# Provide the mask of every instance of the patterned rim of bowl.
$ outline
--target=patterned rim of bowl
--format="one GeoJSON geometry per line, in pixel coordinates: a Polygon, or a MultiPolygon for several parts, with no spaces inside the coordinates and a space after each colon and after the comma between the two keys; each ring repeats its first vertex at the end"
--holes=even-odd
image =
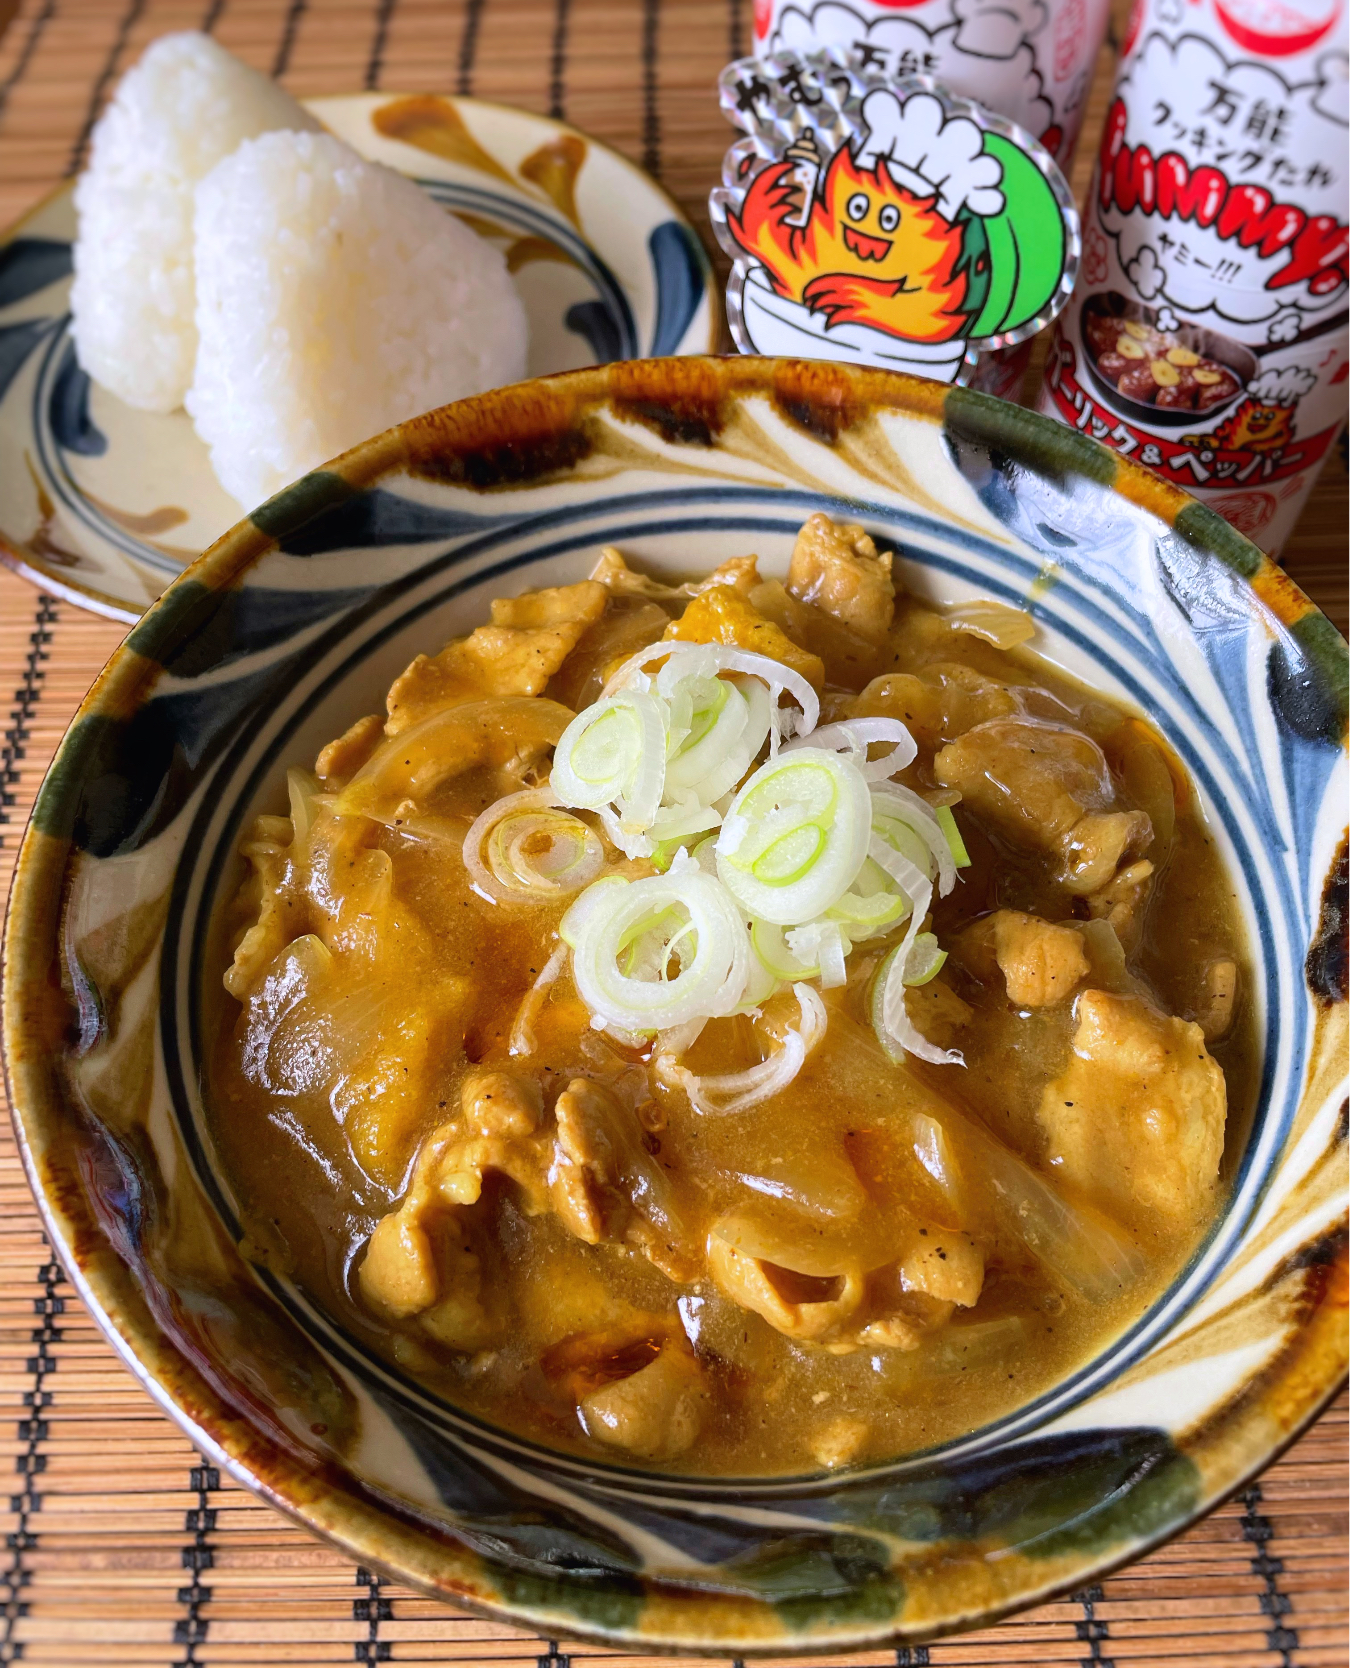
{"type": "Polygon", "coordinates": [[[153,1397],[240,1480],[359,1560],[450,1602],[628,1649],[783,1655],[937,1636],[1080,1587],[1194,1521],[1274,1457],[1334,1393],[1346,1369],[1345,642],[1288,578],[1212,512],[1112,452],[1050,421],[959,388],[822,364],[737,358],[632,362],[536,381],[439,410],[365,443],[262,506],[201,558],[131,633],[88,695],[43,785],[19,859],[6,931],[5,1060],[23,1158],[55,1247],[100,1325],[153,1397]],[[708,537],[782,545],[805,513],[820,506],[861,518],[896,544],[908,578],[1029,605],[1063,663],[1142,701],[1189,766],[1234,873],[1252,935],[1265,1049],[1259,1104],[1223,1216],[1169,1291],[1107,1349],[1049,1394],[941,1449],[855,1472],[767,1480],[658,1477],[555,1455],[459,1414],[359,1347],[275,1273],[245,1264],[201,1132],[193,1040],[206,919],[240,821],[308,715],[333,734],[333,690],[382,688],[380,652],[400,665],[437,604],[501,581],[580,571],[597,543],[708,537]]]}
{"type": "MultiPolygon", "coordinates": [[[[306,108],[361,154],[415,179],[438,203],[502,246],[531,318],[531,376],[621,358],[717,351],[722,308],[710,261],[696,232],[671,196],[633,161],[563,121],[490,101],[442,95],[363,93],[308,99],[306,108]]],[[[67,601],[131,623],[241,512],[219,485],[185,412],[153,414],[133,410],[91,383],[76,363],[67,306],[74,225],[73,182],[66,181],[0,237],[0,559],[67,601]]]]}

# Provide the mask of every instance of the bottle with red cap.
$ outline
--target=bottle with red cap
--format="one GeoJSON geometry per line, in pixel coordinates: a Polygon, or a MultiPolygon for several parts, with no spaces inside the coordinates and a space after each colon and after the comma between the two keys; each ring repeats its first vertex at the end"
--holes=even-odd
{"type": "Polygon", "coordinates": [[[1348,338],[1347,0],[1136,0],[1084,214],[1082,263],[1075,296],[1056,326],[1040,401],[1041,409],[1144,463],[1205,501],[1268,552],[1277,556],[1346,417],[1348,338]]]}

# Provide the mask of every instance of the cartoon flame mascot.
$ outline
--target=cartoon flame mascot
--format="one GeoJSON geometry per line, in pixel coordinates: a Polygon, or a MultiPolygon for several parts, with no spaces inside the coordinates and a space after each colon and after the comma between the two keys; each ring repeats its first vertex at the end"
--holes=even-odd
{"type": "Polygon", "coordinates": [[[741,307],[744,332],[757,352],[855,358],[952,380],[961,372],[969,346],[1012,331],[1046,309],[1059,286],[1067,255],[1063,212],[1045,175],[1014,142],[946,109],[932,93],[916,92],[903,101],[889,89],[877,88],[861,104],[862,136],[825,159],[812,132],[803,133],[778,161],[765,166],[750,180],[738,213],[728,205],[726,228],[744,272],[741,307]]]}
{"type": "Polygon", "coordinates": [[[1264,455],[1278,452],[1294,440],[1296,408],[1301,397],[1311,391],[1316,381],[1315,374],[1304,366],[1264,370],[1248,384],[1243,402],[1208,435],[1186,436],[1186,443],[1264,455]]]}

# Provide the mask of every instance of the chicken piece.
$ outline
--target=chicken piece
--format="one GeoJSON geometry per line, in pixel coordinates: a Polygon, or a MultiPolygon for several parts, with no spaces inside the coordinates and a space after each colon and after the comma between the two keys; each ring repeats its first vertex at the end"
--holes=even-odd
{"type": "Polygon", "coordinates": [[[1228,1033],[1232,1026],[1237,987],[1237,964],[1230,958],[1217,958],[1207,963],[1202,978],[1203,1002],[1195,1016],[1207,1042],[1220,1039],[1228,1033]]]}
{"type": "Polygon", "coordinates": [[[895,599],[891,553],[878,553],[874,542],[860,525],[836,523],[820,512],[809,517],[798,534],[790,562],[786,589],[795,597],[830,614],[871,643],[880,644],[889,632],[894,616],[895,599]]]}
{"type": "Polygon", "coordinates": [[[461,1086],[461,1105],[463,1119],[468,1128],[480,1137],[522,1137],[534,1134],[541,1111],[541,1094],[537,1083],[500,1070],[482,1070],[469,1075],[461,1086]]]}
{"type": "Polygon", "coordinates": [[[725,584],[704,592],[692,600],[680,619],[672,623],[663,634],[666,639],[732,645],[777,660],[800,674],[817,690],[824,686],[823,660],[796,645],[780,627],[760,614],[739,591],[725,584]]]}
{"type": "Polygon", "coordinates": [[[462,1226],[450,1213],[438,1208],[435,1200],[414,1189],[401,1208],[380,1220],[370,1238],[357,1278],[363,1300],[377,1315],[390,1320],[414,1319],[441,1342],[462,1350],[475,1350],[490,1342],[496,1331],[482,1300],[480,1262],[466,1242],[462,1226]]]}
{"type": "Polygon", "coordinates": [[[760,582],[755,555],[729,558],[701,580],[677,586],[671,586],[630,568],[622,554],[615,547],[605,547],[590,576],[607,587],[615,595],[671,603],[679,602],[719,585],[728,585],[746,595],[760,582]]]}
{"type": "Polygon", "coordinates": [[[302,924],[292,891],[291,850],[293,831],[290,818],[263,816],[255,820],[249,839],[240,848],[251,869],[241,887],[235,905],[240,917],[251,921],[239,937],[223,981],[228,994],[243,1003],[302,924]]]}
{"type": "Polygon", "coordinates": [[[717,586],[728,586],[747,597],[761,584],[756,555],[728,558],[702,580],[692,583],[688,588],[691,595],[696,596],[717,586]]]}
{"type": "Polygon", "coordinates": [[[884,1301],[885,1312],[859,1329],[857,1333],[858,1346],[870,1349],[884,1348],[907,1352],[920,1348],[929,1337],[947,1324],[955,1310],[956,1304],[932,1299],[919,1292],[891,1292],[884,1301]]]}
{"type": "Polygon", "coordinates": [[[919,1347],[926,1337],[946,1325],[957,1307],[974,1307],[983,1289],[985,1266],[984,1253],[968,1234],[931,1223],[915,1226],[909,1231],[907,1249],[898,1260],[868,1274],[864,1324],[856,1330],[856,1341],[861,1347],[909,1350],[919,1347]]]}
{"type": "Polygon", "coordinates": [[[531,1082],[500,1071],[474,1071],[462,1082],[460,1115],[439,1127],[421,1146],[407,1193],[397,1208],[376,1225],[357,1277],[361,1293],[374,1311],[394,1319],[418,1318],[418,1324],[441,1342],[460,1349],[482,1348],[496,1331],[482,1300],[479,1263],[468,1239],[469,1209],[480,1201],[486,1172],[495,1172],[515,1182],[525,1214],[539,1214],[549,1207],[546,1185],[547,1143],[534,1133],[540,1103],[538,1087],[531,1082]]]}
{"type": "Polygon", "coordinates": [[[963,1232],[930,1225],[919,1230],[909,1249],[896,1266],[900,1289],[906,1293],[919,1293],[942,1304],[973,1307],[978,1300],[983,1286],[985,1267],[984,1255],[971,1237],[963,1232]]]}
{"type": "Polygon", "coordinates": [[[607,602],[603,587],[593,580],[588,579],[571,586],[546,588],[525,592],[513,598],[494,598],[490,603],[491,624],[502,629],[525,631],[554,630],[573,633],[574,637],[599,619],[607,602]]]}
{"type": "Polygon", "coordinates": [[[939,782],[959,790],[969,807],[989,818],[1007,838],[1022,846],[1060,853],[1060,880],[1070,892],[1087,898],[1090,917],[1108,919],[1124,940],[1143,901],[1152,866],[1147,860],[1127,861],[1153,841],[1152,823],[1144,811],[1110,811],[1113,789],[1104,754],[1089,737],[1056,724],[1032,719],[1007,719],[981,724],[937,753],[933,770],[939,782]]]}
{"type": "Polygon", "coordinates": [[[334,808],[341,818],[368,818],[395,828],[415,814],[446,783],[476,767],[488,767],[504,777],[500,792],[514,791],[525,771],[556,743],[574,714],[558,703],[538,697],[510,696],[464,702],[432,712],[398,735],[387,738],[339,794],[334,808]]]}
{"type": "Polygon", "coordinates": [[[809,1451],[818,1464],[827,1469],[836,1469],[848,1464],[857,1457],[864,1447],[870,1434],[870,1427],[866,1421],[841,1414],[811,1435],[808,1444],[809,1451]]]}
{"type": "Polygon", "coordinates": [[[537,1084],[501,1071],[481,1070],[469,1073],[462,1084],[460,1116],[441,1126],[424,1145],[417,1164],[411,1196],[433,1193],[447,1206],[472,1206],[480,1200],[485,1173],[493,1170],[516,1183],[526,1215],[542,1214],[549,1206],[546,1177],[549,1146],[546,1137],[534,1133],[540,1099],[537,1084]]]}
{"type": "Polygon", "coordinates": [[[893,673],[875,679],[859,694],[851,715],[895,717],[906,724],[922,748],[935,749],[984,723],[1020,712],[1018,696],[1007,686],[990,680],[970,667],[954,662],[929,664],[916,674],[893,673]]]}
{"type": "Polygon", "coordinates": [[[860,691],[879,671],[884,659],[883,647],[858,633],[840,619],[795,597],[777,580],[759,582],[749,594],[749,602],[762,615],[778,626],[790,640],[822,660],[828,683],[850,691],[860,691]]]}
{"type": "Polygon", "coordinates": [[[385,722],[377,715],[369,715],[358,720],[339,737],[325,746],[319,753],[315,766],[315,774],[326,789],[330,791],[341,787],[365,764],[383,738],[385,722]]]}
{"type": "Polygon", "coordinates": [[[492,604],[492,623],[447,646],[435,658],[419,654],[388,690],[386,734],[392,738],[435,713],[462,702],[507,695],[539,696],[583,635],[603,614],[608,594],[605,586],[594,579],[568,587],[545,589],[512,599],[495,599],[492,604]]]}
{"type": "Polygon", "coordinates": [[[548,686],[547,696],[578,712],[599,698],[607,678],[635,653],[660,639],[672,617],[664,607],[634,595],[614,594],[600,620],[588,628],[548,686]]]}
{"type": "Polygon", "coordinates": [[[683,599],[687,593],[682,587],[673,587],[629,567],[621,552],[616,547],[604,547],[590,575],[590,580],[602,584],[613,595],[664,602],[675,602],[683,599]]]}
{"type": "Polygon", "coordinates": [[[556,1130],[548,1172],[549,1193],[553,1209],[570,1232],[587,1244],[611,1241],[634,1245],[674,1281],[687,1282],[697,1276],[698,1263],[685,1246],[686,1233],[668,1178],[642,1144],[642,1125],[611,1091],[584,1078],[576,1078],[559,1097],[555,1108],[556,1130]]]}
{"type": "Polygon", "coordinates": [[[501,1338],[501,1322],[489,1313],[482,1289],[482,1272],[480,1260],[467,1244],[462,1226],[451,1218],[443,1225],[440,1249],[441,1262],[440,1271],[442,1295],[417,1316],[418,1325],[439,1343],[462,1352],[478,1352],[501,1338]]]}
{"type": "Polygon", "coordinates": [[[959,1033],[970,1020],[974,1010],[938,975],[920,986],[907,987],[904,994],[906,1011],[911,1021],[926,1039],[939,1047],[948,1048],[955,1042],[959,1033]]]}
{"type": "Polygon", "coordinates": [[[1064,838],[1065,865],[1063,877],[1068,891],[1084,897],[1098,891],[1114,877],[1121,862],[1127,857],[1140,855],[1152,843],[1153,831],[1149,817],[1142,811],[1091,813],[1082,816],[1064,838]]]}
{"type": "Polygon", "coordinates": [[[379,1312],[395,1320],[414,1316],[434,1304],[440,1292],[440,1275],[430,1236],[420,1219],[401,1210],[389,1214],[380,1221],[369,1239],[359,1276],[362,1294],[379,1312]]]}
{"type": "Polygon", "coordinates": [[[942,785],[960,790],[967,805],[993,822],[1008,838],[1022,845],[1056,851],[1086,811],[1106,808],[1111,802],[1111,783],[1102,750],[1089,737],[1063,726],[1025,718],[1008,718],[982,723],[940,750],[934,761],[934,774],[942,785]]]}
{"type": "Polygon", "coordinates": [[[363,1297],[376,1312],[395,1321],[416,1317],[420,1327],[448,1346],[471,1352],[490,1342],[496,1331],[481,1298],[481,1262],[466,1244],[459,1224],[447,1217],[438,1224],[434,1240],[420,1222],[397,1212],[381,1220],[369,1242],[359,1277],[363,1297]]]}
{"type": "Polygon", "coordinates": [[[1142,998],[1088,990],[1079,997],[1071,1061],[1065,1072],[1045,1088],[1038,1116],[1047,1138],[1049,1164],[1103,1209],[1127,1217],[1150,1211],[1174,1220],[1193,1219],[1207,1207],[1216,1186],[1224,1139],[1226,1089],[1222,1070],[1208,1055],[1200,1026],[1164,1015],[1142,998]]]}
{"type": "Polygon", "coordinates": [[[1133,947],[1138,935],[1142,907],[1150,888],[1154,867],[1150,860],[1139,860],[1119,872],[1086,900],[1091,918],[1108,921],[1125,947],[1133,947]]]}
{"type": "Polygon", "coordinates": [[[516,1183],[522,1209],[526,1215],[541,1215],[548,1209],[550,1201],[546,1183],[546,1152],[542,1143],[503,1136],[471,1136],[447,1146],[441,1154],[432,1172],[431,1183],[440,1197],[449,1204],[467,1206],[476,1205],[481,1197],[486,1175],[492,1171],[516,1183]]]}
{"type": "MultiPolygon", "coordinates": [[[[856,1264],[843,1260],[837,1273],[825,1275],[803,1272],[732,1247],[719,1231],[720,1224],[715,1224],[707,1242],[707,1269],[719,1290],[732,1301],[759,1314],[778,1331],[798,1341],[821,1341],[837,1335],[858,1310],[865,1296],[863,1274],[856,1264]]],[[[792,1256],[790,1248],[781,1254],[792,1256]]]]}
{"type": "Polygon", "coordinates": [[[715,1221],[707,1241],[707,1270],[721,1293],[733,1303],[756,1312],[775,1329],[798,1342],[816,1344],[835,1354],[860,1348],[915,1349],[925,1334],[947,1323],[956,1305],[971,1306],[978,1300],[984,1280],[984,1254],[968,1233],[901,1214],[852,1227],[814,1225],[810,1232],[752,1206],[728,1213],[715,1221]]]}
{"type": "Polygon", "coordinates": [[[996,969],[1004,978],[1008,1000],[1019,1008],[1042,1008],[1067,1000],[1091,968],[1082,937],[1072,926],[1055,925],[1034,916],[1010,910],[1000,910],[969,928],[962,936],[962,959],[978,976],[987,977],[996,969]]]}
{"type": "Polygon", "coordinates": [[[632,1375],[613,1380],[580,1399],[577,1411],[584,1429],[593,1440],[649,1460],[669,1460],[689,1450],[696,1441],[704,1425],[711,1397],[700,1367],[686,1344],[672,1336],[665,1341],[657,1357],[632,1375]]]}
{"type": "Polygon", "coordinates": [[[611,1162],[612,1154],[607,1140],[597,1140],[586,1119],[580,1098],[567,1093],[560,1097],[555,1111],[557,1131],[548,1177],[553,1209],[570,1232],[586,1244],[598,1244],[606,1233],[604,1187],[615,1178],[611,1162]]]}

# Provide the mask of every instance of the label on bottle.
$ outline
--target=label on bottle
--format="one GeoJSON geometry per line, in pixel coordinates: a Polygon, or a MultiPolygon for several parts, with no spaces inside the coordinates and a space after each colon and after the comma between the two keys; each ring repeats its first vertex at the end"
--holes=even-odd
{"type": "Polygon", "coordinates": [[[803,55],[829,48],[849,52],[862,67],[875,69],[891,79],[930,75],[955,94],[996,112],[1037,137],[1062,167],[1070,160],[1076,143],[1097,55],[1105,33],[1110,0],[819,0],[756,0],[754,15],[755,50],[760,57],[785,52],[803,55]]]}
{"type": "Polygon", "coordinates": [[[1114,98],[1109,106],[1084,219],[1082,267],[1075,296],[1056,326],[1040,408],[1147,465],[1209,503],[1263,548],[1278,552],[1345,417],[1348,355],[1347,110],[1346,0],[1140,0],[1130,23],[1114,98]]]}

